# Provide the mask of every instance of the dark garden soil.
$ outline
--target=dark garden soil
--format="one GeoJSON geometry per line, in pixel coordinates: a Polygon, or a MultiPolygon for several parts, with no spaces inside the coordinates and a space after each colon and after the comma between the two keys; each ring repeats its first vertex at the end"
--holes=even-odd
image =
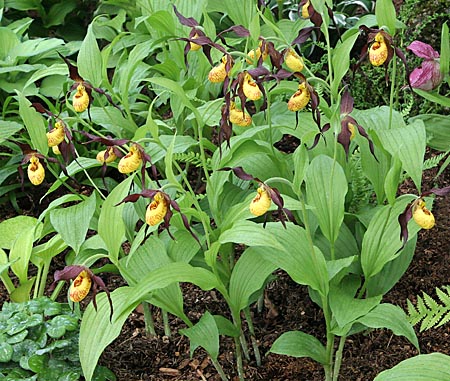
{"type": "MultiPolygon", "coordinates": [[[[204,380],[215,381],[220,379],[206,353],[200,348],[195,351],[194,356],[190,359],[188,339],[177,332],[185,327],[184,323],[173,316],[168,316],[172,333],[170,337],[165,336],[161,314],[157,309],[153,309],[157,336],[146,335],[142,310],[138,308],[129,318],[124,326],[121,334],[106,350],[99,361],[114,371],[119,381],[162,380],[182,381],[204,380]]],[[[252,353],[250,360],[245,361],[246,380],[315,381],[323,380],[323,370],[313,360],[302,358],[298,359],[267,353],[273,342],[284,332],[291,330],[300,330],[315,336],[324,342],[324,320],[321,311],[309,298],[307,289],[295,283],[282,271],[276,273],[277,279],[268,285],[265,295],[265,305],[260,313],[254,305],[252,312],[258,342],[262,357],[262,365],[258,367],[252,353]]],[[[416,302],[415,296],[424,291],[433,296],[435,287],[449,284],[450,262],[450,197],[437,197],[433,209],[437,224],[431,231],[420,231],[415,256],[409,268],[398,284],[386,295],[385,301],[406,308],[406,299],[416,302]]],[[[401,361],[418,353],[404,337],[397,337],[387,330],[376,330],[349,337],[346,343],[340,380],[372,380],[381,371],[392,367],[401,361]]],[[[182,284],[185,300],[185,310],[192,321],[196,322],[206,310],[214,314],[229,316],[228,309],[218,293],[213,291],[205,292],[189,284],[182,284]]],[[[437,351],[450,355],[450,323],[441,327],[418,334],[422,354],[437,351]]],[[[232,381],[236,379],[232,340],[222,337],[219,361],[232,381]]],[[[24,214],[37,215],[46,207],[38,202],[41,195],[36,192],[18,200],[24,214]]],[[[436,181],[436,169],[425,172],[423,190],[450,185],[450,170],[445,171],[436,181]]],[[[113,275],[106,279],[108,288],[113,289],[123,284],[119,276],[113,275]]],[[[0,220],[16,214],[8,204],[0,207],[0,220]]],[[[0,287],[0,307],[8,297],[4,289],[0,287]]],[[[401,192],[414,192],[412,184],[405,182],[401,192]]],[[[63,266],[62,260],[54,265],[63,266]]]]}

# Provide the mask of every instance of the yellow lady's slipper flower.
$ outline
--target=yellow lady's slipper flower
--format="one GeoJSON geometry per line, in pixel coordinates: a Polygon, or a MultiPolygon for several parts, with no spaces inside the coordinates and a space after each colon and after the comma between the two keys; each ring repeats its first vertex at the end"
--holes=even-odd
{"type": "Polygon", "coordinates": [[[73,105],[74,108],[76,112],[81,112],[85,111],[88,107],[90,102],[89,95],[85,88],[84,84],[79,84],[77,88],[77,91],[74,96],[72,101],[73,105]]]}
{"type": "Polygon", "coordinates": [[[59,145],[63,140],[64,142],[65,134],[65,126],[63,121],[59,120],[55,123],[55,126],[51,131],[47,132],[46,137],[47,135],[48,145],[49,147],[53,147],[59,145]]]}
{"type": "Polygon", "coordinates": [[[419,200],[413,209],[413,218],[414,220],[421,228],[426,229],[430,229],[434,227],[435,223],[435,219],[432,213],[425,207],[425,203],[423,199],[419,199],[419,200]]]}
{"type": "Polygon", "coordinates": [[[118,169],[120,173],[122,173],[126,174],[134,171],[138,169],[142,162],[142,159],[141,154],[137,145],[133,144],[130,148],[129,152],[126,156],[122,157],[118,164],[118,169]]]}
{"type": "Polygon", "coordinates": [[[310,4],[310,2],[309,0],[302,6],[301,10],[302,14],[301,12],[303,18],[306,19],[310,18],[310,17],[309,13],[308,8],[310,4]]]}
{"type": "MultiPolygon", "coordinates": [[[[201,45],[195,43],[190,41],[190,50],[193,51],[197,51],[201,49],[201,45]]],[[[196,39],[198,36],[198,35],[196,32],[195,34],[192,38],[192,39],[196,39]]]]}
{"type": "Polygon", "coordinates": [[[350,141],[353,140],[356,135],[356,128],[354,124],[352,123],[347,123],[348,130],[349,130],[351,135],[350,136],[350,141]]]}
{"type": "Polygon", "coordinates": [[[304,67],[304,63],[302,58],[292,49],[288,49],[285,55],[284,60],[286,64],[287,67],[294,72],[300,72],[302,71],[304,67]]]}
{"type": "Polygon", "coordinates": [[[250,115],[246,112],[236,107],[234,102],[231,102],[230,106],[229,119],[230,122],[239,126],[244,127],[251,125],[252,121],[252,119],[250,115]]]}
{"type": "Polygon", "coordinates": [[[167,201],[164,196],[161,192],[157,192],[154,196],[152,201],[147,208],[145,217],[146,221],[150,226],[154,226],[161,222],[167,214],[168,210],[168,205],[167,201]]]}
{"type": "Polygon", "coordinates": [[[388,47],[386,43],[385,39],[380,32],[375,35],[375,40],[369,49],[369,60],[373,66],[379,66],[385,63],[388,57],[388,47]]]}
{"type": "Polygon", "coordinates": [[[243,92],[246,97],[251,100],[257,100],[261,98],[262,94],[261,90],[258,87],[256,83],[248,72],[247,74],[246,72],[242,86],[243,92]]]}
{"type": "Polygon", "coordinates": [[[114,148],[112,147],[110,147],[106,150],[99,151],[96,157],[97,161],[98,161],[103,164],[104,163],[110,163],[114,161],[117,157],[115,153],[114,152],[114,148]],[[108,155],[105,160],[105,155],[107,151],[108,153],[108,155]]]}
{"type": "Polygon", "coordinates": [[[261,50],[262,42],[260,42],[258,48],[250,50],[247,55],[246,62],[250,65],[258,62],[258,61],[262,54],[263,61],[267,58],[268,54],[268,51],[267,46],[263,53],[261,50]]]}
{"type": "Polygon", "coordinates": [[[86,270],[83,270],[75,279],[71,285],[69,291],[69,296],[71,301],[76,302],[80,302],[86,297],[90,290],[92,282],[91,278],[86,270]]]}
{"type": "Polygon", "coordinates": [[[291,97],[288,102],[288,109],[291,111],[298,111],[304,108],[308,103],[311,97],[310,93],[307,87],[305,82],[303,82],[299,84],[298,89],[291,97]]]}
{"type": "Polygon", "coordinates": [[[45,170],[42,164],[37,157],[33,155],[30,159],[30,163],[27,170],[28,177],[30,181],[33,185],[40,185],[43,181],[45,177],[45,170]]]}
{"type": "Polygon", "coordinates": [[[264,186],[260,186],[257,190],[257,194],[253,200],[251,202],[250,207],[250,211],[253,215],[258,216],[260,216],[267,212],[267,211],[270,207],[272,201],[270,196],[266,189],[265,190],[264,186]]]}
{"type": "Polygon", "coordinates": [[[227,75],[226,69],[226,65],[227,61],[226,57],[223,57],[221,61],[218,65],[211,69],[211,70],[208,75],[208,78],[210,82],[215,83],[219,83],[224,81],[227,75]]]}

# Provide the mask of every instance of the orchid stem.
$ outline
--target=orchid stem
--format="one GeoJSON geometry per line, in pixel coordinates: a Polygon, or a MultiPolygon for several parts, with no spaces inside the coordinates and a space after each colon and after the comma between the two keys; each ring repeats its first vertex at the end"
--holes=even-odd
{"type": "Polygon", "coordinates": [[[144,315],[145,329],[148,335],[151,336],[156,336],[156,334],[153,316],[150,308],[150,304],[147,302],[142,302],[142,304],[144,315]]]}
{"type": "Polygon", "coordinates": [[[167,311],[163,310],[162,311],[162,315],[164,326],[164,330],[165,336],[170,337],[171,337],[171,331],[169,323],[168,315],[167,311]]]}
{"type": "Polygon", "coordinates": [[[228,381],[228,379],[223,370],[223,369],[220,364],[215,358],[211,357],[211,362],[212,360],[213,365],[220,376],[222,381],[228,381]]]}

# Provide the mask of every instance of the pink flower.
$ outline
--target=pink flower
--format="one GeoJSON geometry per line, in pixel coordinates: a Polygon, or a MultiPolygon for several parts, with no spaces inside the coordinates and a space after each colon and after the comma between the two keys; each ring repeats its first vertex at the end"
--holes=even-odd
{"type": "Polygon", "coordinates": [[[439,86],[443,79],[443,75],[440,71],[439,57],[439,53],[436,51],[429,45],[420,41],[414,41],[406,48],[413,52],[417,56],[425,59],[421,66],[413,70],[410,75],[410,82],[412,87],[428,91],[432,90],[439,86]]]}

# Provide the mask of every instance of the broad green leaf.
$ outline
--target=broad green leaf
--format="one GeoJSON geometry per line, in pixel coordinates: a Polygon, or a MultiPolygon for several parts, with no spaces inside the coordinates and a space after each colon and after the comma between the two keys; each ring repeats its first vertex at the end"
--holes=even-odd
{"type": "Polygon", "coordinates": [[[176,262],[184,262],[189,263],[193,257],[197,254],[200,248],[197,242],[190,233],[184,230],[179,230],[173,233],[175,240],[170,240],[168,247],[168,254],[171,259],[176,262]]]}
{"type": "Polygon", "coordinates": [[[272,262],[266,260],[259,255],[259,253],[250,247],[241,256],[234,267],[231,275],[229,287],[230,307],[233,311],[234,315],[238,316],[241,310],[248,306],[250,296],[261,288],[267,278],[278,267],[272,262]]]}
{"type": "Polygon", "coordinates": [[[165,165],[165,175],[167,179],[168,182],[173,185],[178,185],[179,183],[176,178],[173,169],[173,153],[176,135],[174,135],[170,144],[167,149],[167,150],[164,161],[165,165]]]}
{"type": "Polygon", "coordinates": [[[90,24],[85,37],[80,48],[77,59],[78,70],[80,75],[83,79],[92,83],[96,87],[100,87],[102,80],[102,59],[100,50],[98,46],[97,41],[92,28],[92,24],[90,24]]]}
{"type": "Polygon", "coordinates": [[[386,328],[392,330],[393,333],[398,336],[405,336],[419,351],[419,345],[418,340],[413,328],[409,322],[406,314],[400,307],[387,303],[383,303],[374,308],[366,315],[358,320],[359,323],[371,328],[386,328]]]}
{"type": "Polygon", "coordinates": [[[30,296],[31,290],[35,281],[35,277],[32,277],[32,278],[23,282],[20,282],[20,285],[14,289],[14,291],[10,294],[10,298],[12,302],[21,303],[29,300],[30,296]]]}
{"type": "Polygon", "coordinates": [[[33,84],[37,81],[45,77],[56,75],[67,76],[68,72],[67,65],[63,63],[64,64],[54,64],[48,67],[38,70],[29,78],[24,87],[24,89],[33,84]]]}
{"type": "Polygon", "coordinates": [[[79,349],[80,360],[84,376],[87,381],[91,381],[96,366],[102,352],[120,333],[123,325],[128,316],[134,309],[139,302],[129,303],[129,296],[132,290],[130,287],[120,287],[111,293],[111,297],[115,311],[120,309],[122,314],[114,314],[112,321],[109,320],[110,312],[110,307],[105,293],[102,293],[97,296],[97,310],[95,310],[92,303],[89,304],[85,312],[80,326],[79,349]]]}
{"type": "Polygon", "coordinates": [[[296,149],[293,154],[294,173],[294,177],[292,182],[294,191],[298,194],[301,192],[301,186],[304,180],[306,170],[309,164],[309,161],[307,149],[305,145],[301,144],[296,149]]]}
{"type": "Polygon", "coordinates": [[[0,142],[1,144],[4,140],[9,138],[17,132],[23,128],[23,125],[13,121],[8,121],[0,120],[0,142]]]}
{"type": "Polygon", "coordinates": [[[347,182],[343,169],[338,163],[329,157],[324,155],[319,155],[313,159],[307,170],[305,179],[308,204],[314,207],[313,212],[317,218],[322,232],[332,245],[336,241],[344,216],[344,209],[345,197],[348,189],[347,182]]]}
{"type": "Polygon", "coordinates": [[[412,118],[408,120],[412,124],[419,120],[423,121],[426,130],[427,140],[427,146],[437,150],[444,151],[444,152],[450,150],[450,130],[449,126],[450,122],[450,118],[448,115],[430,114],[422,114],[412,118]]]}
{"type": "Polygon", "coordinates": [[[396,30],[396,14],[394,5],[392,0],[377,0],[375,7],[375,13],[377,20],[378,25],[381,29],[381,27],[386,26],[390,35],[394,37],[396,30]]]}
{"type": "Polygon", "coordinates": [[[8,54],[15,46],[20,44],[20,42],[18,36],[12,31],[9,28],[5,27],[1,27],[0,30],[0,46],[1,44],[2,48],[0,51],[0,60],[5,60],[5,59],[8,55],[8,54]]]}
{"type": "Polygon", "coordinates": [[[446,21],[442,26],[441,36],[440,53],[440,70],[442,74],[444,77],[449,75],[450,55],[450,49],[449,28],[446,21]]]}
{"type": "Polygon", "coordinates": [[[32,251],[31,262],[37,266],[41,266],[43,261],[48,261],[52,258],[60,253],[67,248],[67,245],[63,239],[62,239],[60,234],[55,234],[51,239],[44,243],[40,245],[34,247],[32,251]]]}
{"type": "Polygon", "coordinates": [[[450,379],[450,356],[437,352],[435,353],[420,355],[404,360],[392,368],[384,371],[375,377],[374,381],[444,381],[450,379]]]}
{"type": "Polygon", "coordinates": [[[302,357],[309,357],[323,365],[327,364],[327,356],[325,347],[318,339],[313,336],[300,331],[290,331],[281,335],[273,344],[270,350],[271,353],[273,353],[295,357],[299,358],[302,357]]]}
{"type": "Polygon", "coordinates": [[[13,60],[20,58],[27,58],[34,57],[40,54],[53,51],[59,48],[64,44],[64,40],[55,38],[36,38],[32,39],[26,40],[15,46],[9,53],[13,60]]]}
{"type": "Polygon", "coordinates": [[[228,242],[244,244],[248,246],[260,246],[274,249],[279,253],[283,253],[285,250],[278,237],[267,230],[262,225],[247,221],[239,221],[234,224],[232,228],[223,232],[220,236],[218,240],[221,244],[227,243],[228,242]]]}
{"type": "Polygon", "coordinates": [[[36,227],[38,221],[36,218],[28,216],[17,216],[5,220],[0,223],[0,247],[5,249],[9,249],[13,246],[14,242],[21,232],[31,229],[36,227]]]}
{"type": "Polygon", "coordinates": [[[396,194],[398,189],[401,173],[402,175],[402,163],[399,158],[395,156],[391,163],[391,167],[388,172],[385,179],[384,186],[385,191],[388,201],[392,206],[395,202],[396,194]]]}
{"type": "Polygon", "coordinates": [[[118,260],[119,251],[125,235],[125,225],[122,219],[122,211],[124,204],[118,205],[127,195],[134,177],[134,175],[131,175],[117,186],[116,186],[103,203],[100,214],[98,224],[98,233],[105,243],[109,252],[109,257],[112,262],[116,264],[118,260]]]}
{"type": "Polygon", "coordinates": [[[436,91],[427,91],[415,88],[414,87],[414,92],[426,99],[430,101],[441,105],[445,107],[450,107],[450,101],[449,97],[441,95],[436,91]]]}
{"type": "Polygon", "coordinates": [[[267,234],[277,238],[280,244],[284,247],[284,251],[275,250],[265,247],[255,247],[261,257],[272,262],[278,267],[286,271],[293,280],[297,283],[310,286],[325,296],[328,292],[329,283],[327,265],[324,257],[321,251],[315,246],[313,253],[309,242],[310,242],[305,229],[287,222],[285,229],[280,222],[275,223],[267,223],[265,230],[267,234]]]}
{"type": "Polygon", "coordinates": [[[332,94],[337,97],[339,87],[343,78],[347,72],[349,68],[350,60],[350,52],[355,42],[359,35],[358,30],[351,30],[343,35],[346,37],[343,42],[337,44],[333,51],[332,62],[334,72],[334,76],[331,88],[332,94]],[[352,36],[348,36],[349,33],[352,36]]]}
{"type": "Polygon", "coordinates": [[[19,102],[19,112],[21,116],[23,121],[31,140],[32,148],[36,149],[40,153],[47,156],[48,150],[48,146],[46,134],[46,126],[43,118],[31,105],[30,101],[28,101],[22,93],[18,92],[19,102]]]}
{"type": "Polygon", "coordinates": [[[28,268],[34,240],[35,240],[35,232],[36,226],[20,231],[11,247],[9,258],[12,263],[11,266],[11,270],[16,274],[19,279],[21,283],[25,283],[28,278],[28,268]]]}
{"type": "Polygon", "coordinates": [[[78,254],[81,246],[85,240],[87,232],[89,228],[90,222],[96,210],[96,193],[94,192],[89,198],[75,205],[58,209],[55,209],[50,212],[50,220],[53,226],[67,244],[74,250],[76,255],[78,254]]]}
{"type": "Polygon", "coordinates": [[[423,163],[426,145],[426,136],[424,123],[419,120],[415,120],[414,123],[408,125],[402,128],[393,128],[389,130],[382,131],[378,131],[377,134],[381,141],[384,147],[391,155],[400,159],[403,167],[414,182],[420,194],[423,163]]]}
{"type": "Polygon", "coordinates": [[[201,318],[197,324],[192,327],[186,329],[182,329],[179,331],[190,339],[190,356],[192,357],[196,348],[200,347],[204,348],[207,353],[216,361],[219,354],[219,332],[214,318],[207,310],[201,318]]]}
{"type": "Polygon", "coordinates": [[[371,220],[363,239],[361,254],[361,265],[366,278],[368,279],[380,272],[386,264],[401,254],[398,251],[402,245],[400,238],[400,226],[398,222],[398,217],[404,210],[411,197],[404,197],[396,201],[395,206],[387,205],[382,207],[371,220]]]}

